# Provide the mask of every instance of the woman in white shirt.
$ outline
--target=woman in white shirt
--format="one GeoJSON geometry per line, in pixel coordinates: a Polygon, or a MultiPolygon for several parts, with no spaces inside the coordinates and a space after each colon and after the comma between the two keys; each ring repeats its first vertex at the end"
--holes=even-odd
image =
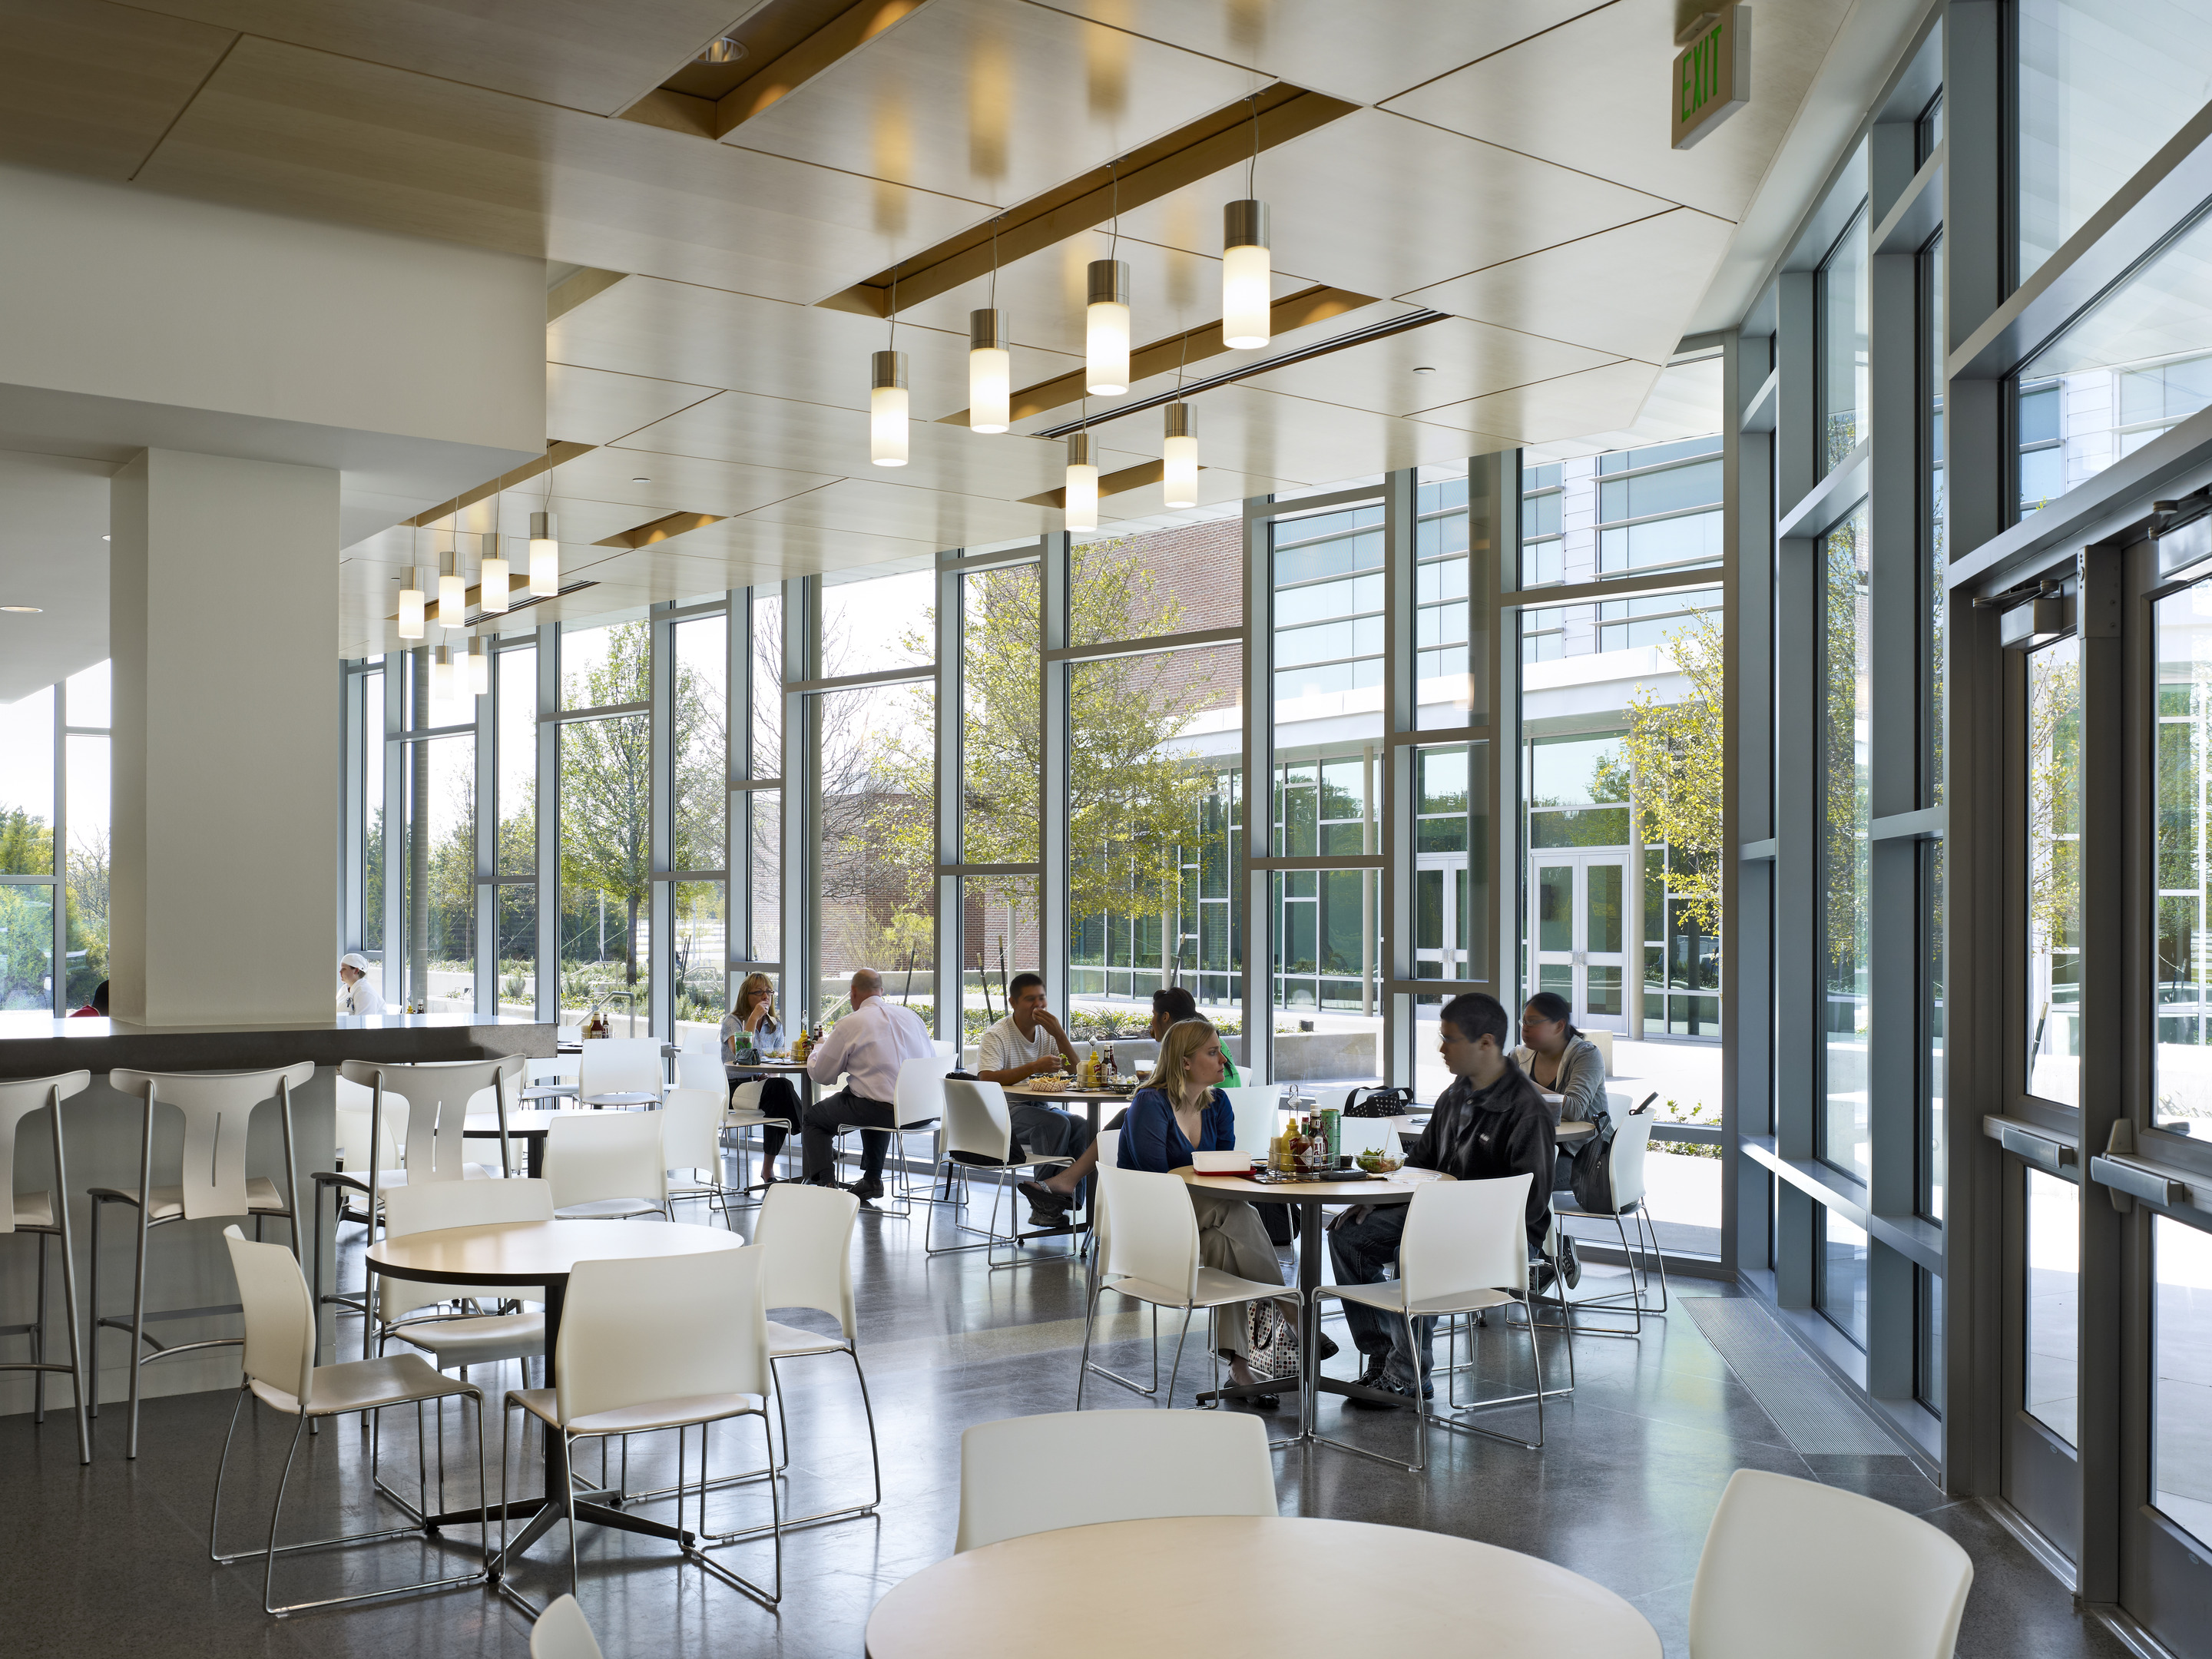
{"type": "Polygon", "coordinates": [[[359,952],[349,952],[342,957],[338,973],[343,988],[340,1000],[340,1012],[353,1016],[381,1016],[388,1012],[379,990],[367,979],[370,966],[366,957],[359,952]]]}

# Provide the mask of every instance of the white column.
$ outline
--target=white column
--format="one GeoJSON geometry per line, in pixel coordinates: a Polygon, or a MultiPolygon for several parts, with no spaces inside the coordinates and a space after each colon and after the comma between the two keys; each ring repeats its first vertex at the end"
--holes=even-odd
{"type": "Polygon", "coordinates": [[[113,681],[111,1009],[117,1019],[155,1025],[325,1020],[334,1014],[337,953],[330,899],[338,880],[339,740],[331,693],[338,611],[339,473],[334,470],[149,448],[113,477],[111,502],[111,626],[113,681]]]}

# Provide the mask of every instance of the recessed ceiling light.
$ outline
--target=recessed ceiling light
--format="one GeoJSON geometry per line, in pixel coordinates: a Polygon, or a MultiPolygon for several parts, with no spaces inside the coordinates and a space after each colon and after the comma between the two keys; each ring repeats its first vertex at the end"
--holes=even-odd
{"type": "Polygon", "coordinates": [[[1436,372],[1434,366],[1415,366],[1411,372],[1418,374],[1430,374],[1436,372]]]}
{"type": "Polygon", "coordinates": [[[645,483],[651,482],[650,477],[646,475],[633,475],[630,481],[635,483],[645,483]]]}
{"type": "Polygon", "coordinates": [[[40,614],[43,607],[22,605],[0,605],[0,613],[18,614],[40,614]]]}

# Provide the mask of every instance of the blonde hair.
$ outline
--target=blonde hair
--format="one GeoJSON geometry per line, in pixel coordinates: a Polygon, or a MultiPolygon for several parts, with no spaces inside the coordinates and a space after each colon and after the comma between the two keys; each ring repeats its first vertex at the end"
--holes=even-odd
{"type": "Polygon", "coordinates": [[[756,972],[747,975],[739,986],[732,1013],[741,1021],[751,1012],[751,1000],[756,993],[772,1000],[774,991],[773,984],[767,974],[756,972]]]}
{"type": "Polygon", "coordinates": [[[1188,1078],[1188,1063],[1209,1040],[1218,1040],[1217,1028],[1201,1018],[1190,1018],[1172,1024],[1162,1040],[1154,1076],[1172,1105],[1180,1110],[1186,1105],[1193,1087],[1188,1078]]]}

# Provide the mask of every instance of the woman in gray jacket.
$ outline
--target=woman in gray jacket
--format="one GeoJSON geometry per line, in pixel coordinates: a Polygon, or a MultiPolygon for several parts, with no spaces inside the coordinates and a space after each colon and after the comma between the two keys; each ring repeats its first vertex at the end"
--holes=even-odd
{"type": "MultiPolygon", "coordinates": [[[[1522,1046],[1514,1050],[1514,1060],[1540,1091],[1562,1097],[1559,1121],[1604,1123],[1609,1115],[1604,1083],[1606,1066],[1601,1051],[1571,1024],[1571,1006],[1555,992],[1539,992],[1526,1003],[1522,1019],[1522,1046]]],[[[1559,1235],[1559,1269],[1571,1287],[1579,1280],[1579,1264],[1564,1230],[1559,1235]]],[[[1573,1156],[1562,1148],[1556,1154],[1553,1191],[1571,1193],[1573,1156]]]]}

